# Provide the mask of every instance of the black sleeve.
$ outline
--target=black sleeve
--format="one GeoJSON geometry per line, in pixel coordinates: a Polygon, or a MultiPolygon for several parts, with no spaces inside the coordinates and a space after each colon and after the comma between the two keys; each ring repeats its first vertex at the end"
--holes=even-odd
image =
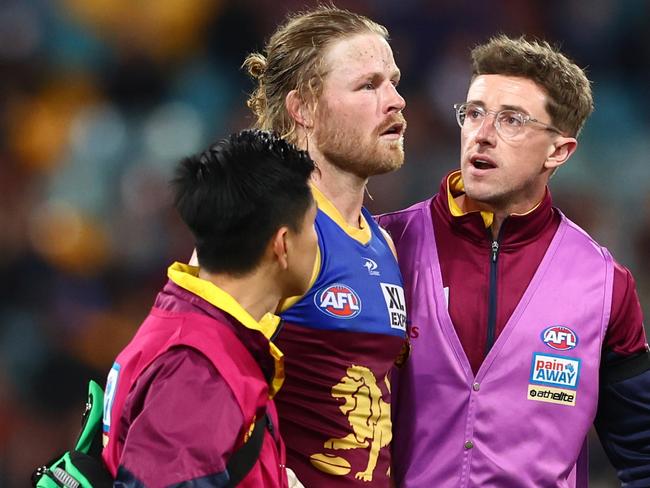
{"type": "Polygon", "coordinates": [[[628,358],[606,361],[601,367],[599,401],[595,427],[604,449],[624,486],[632,488],[650,487],[650,352],[646,351],[628,358]]]}

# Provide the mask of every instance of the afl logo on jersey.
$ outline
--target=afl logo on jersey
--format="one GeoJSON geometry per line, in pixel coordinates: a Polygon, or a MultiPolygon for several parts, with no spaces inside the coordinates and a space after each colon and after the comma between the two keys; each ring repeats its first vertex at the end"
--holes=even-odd
{"type": "Polygon", "coordinates": [[[557,325],[546,328],[542,333],[541,338],[546,345],[556,350],[566,351],[575,348],[578,342],[578,338],[574,331],[573,331],[568,327],[557,325]]]}
{"type": "Polygon", "coordinates": [[[357,316],[361,310],[361,300],[355,291],[346,285],[337,283],[323,288],[314,296],[314,302],[322,312],[334,317],[344,319],[349,319],[357,316]]]}

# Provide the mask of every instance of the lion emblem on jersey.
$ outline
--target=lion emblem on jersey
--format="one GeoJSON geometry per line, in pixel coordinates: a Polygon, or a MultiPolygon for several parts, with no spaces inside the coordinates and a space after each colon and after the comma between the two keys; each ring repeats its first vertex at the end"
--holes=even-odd
{"type": "MultiPolygon", "coordinates": [[[[346,416],[353,432],[344,437],[328,439],[324,444],[325,448],[334,450],[369,449],[369,456],[367,465],[364,471],[357,472],[355,478],[365,481],[372,481],[380,450],[388,445],[392,439],[390,417],[390,405],[382,399],[382,393],[371,370],[363,366],[353,365],[347,369],[346,374],[341,381],[332,387],[332,397],[345,400],[339,407],[342,412],[346,416]]],[[[329,456],[329,460],[339,460],[338,464],[330,461],[328,465],[339,464],[339,470],[323,469],[320,463],[312,462],[316,467],[332,474],[347,474],[349,470],[349,463],[342,458],[329,456]],[[348,469],[342,470],[344,466],[348,469]]],[[[391,387],[387,376],[384,380],[389,392],[391,387]]],[[[321,457],[327,455],[313,455],[321,457]]]]}

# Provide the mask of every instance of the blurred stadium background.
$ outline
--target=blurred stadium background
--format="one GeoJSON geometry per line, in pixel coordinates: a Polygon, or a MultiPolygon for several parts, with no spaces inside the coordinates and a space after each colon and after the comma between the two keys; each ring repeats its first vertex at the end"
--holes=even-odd
{"type": "MultiPolygon", "coordinates": [[[[172,260],[188,260],[193,242],[170,207],[167,184],[173,164],[181,157],[201,149],[217,138],[253,124],[244,102],[252,86],[239,68],[247,52],[259,49],[286,12],[314,5],[309,0],[1,0],[0,5],[0,307],[0,487],[25,487],[32,469],[69,445],[77,432],[87,379],[96,378],[102,385],[113,358],[145,316],[172,260]]],[[[646,0],[484,0],[340,1],[336,4],[368,15],[389,27],[396,59],[404,74],[400,90],[407,100],[407,163],[400,172],[371,180],[369,208],[377,213],[405,206],[436,192],[442,175],[457,166],[458,132],[451,104],[463,100],[468,80],[469,47],[498,32],[539,36],[561,45],[589,74],[594,83],[596,111],[585,128],[577,154],[551,182],[555,203],[611,250],[635,274],[646,315],[650,312],[650,100],[647,94],[650,75],[650,3],[646,0]]],[[[618,486],[596,440],[593,444],[591,487],[618,486]]]]}

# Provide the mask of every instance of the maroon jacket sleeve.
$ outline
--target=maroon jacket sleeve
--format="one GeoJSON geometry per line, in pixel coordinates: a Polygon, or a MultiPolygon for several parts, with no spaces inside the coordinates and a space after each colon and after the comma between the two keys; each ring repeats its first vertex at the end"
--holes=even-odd
{"type": "Polygon", "coordinates": [[[120,461],[117,486],[131,487],[142,486],[165,486],[188,482],[188,486],[203,482],[211,486],[221,486],[227,484],[226,464],[241,433],[243,421],[243,415],[229,387],[209,360],[195,349],[180,347],[171,350],[157,358],[137,381],[126,399],[123,420],[129,424],[120,461]]]}
{"type": "Polygon", "coordinates": [[[604,343],[605,362],[616,360],[644,352],[647,347],[647,341],[644,329],[642,309],[639,301],[633,276],[626,268],[615,262],[612,305],[610,321],[604,343]]]}
{"type": "Polygon", "coordinates": [[[615,468],[620,481],[626,486],[633,488],[650,486],[650,354],[648,353],[642,313],[633,277],[627,269],[615,263],[615,268],[611,317],[605,340],[601,370],[598,410],[595,421],[595,427],[604,449],[615,468]]]}

